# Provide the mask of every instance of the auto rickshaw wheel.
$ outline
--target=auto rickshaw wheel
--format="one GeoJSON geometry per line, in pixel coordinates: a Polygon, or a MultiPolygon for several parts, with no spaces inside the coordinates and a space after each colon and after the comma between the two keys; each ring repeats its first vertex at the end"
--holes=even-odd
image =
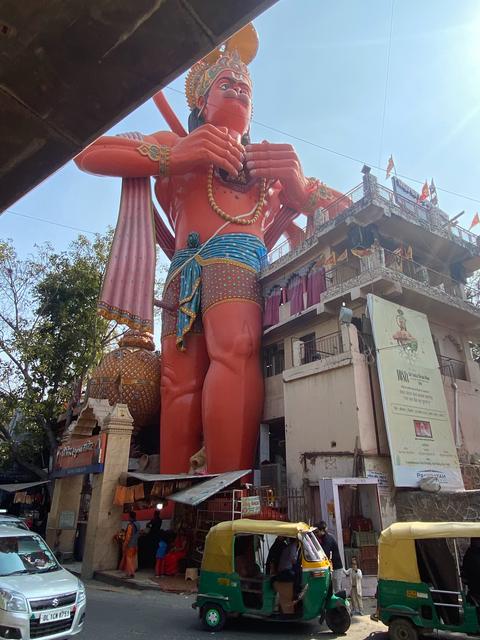
{"type": "Polygon", "coordinates": [[[409,620],[405,618],[396,618],[391,620],[388,626],[388,631],[390,640],[418,640],[419,636],[418,630],[413,623],[409,620]]]}
{"type": "Polygon", "coordinates": [[[222,607],[213,603],[206,603],[201,610],[201,620],[204,629],[211,632],[223,630],[226,620],[226,615],[222,607]]]}
{"type": "Polygon", "coordinates": [[[325,613],[325,621],[327,625],[332,632],[336,634],[342,634],[346,633],[350,626],[351,622],[351,617],[349,612],[346,607],[342,606],[334,609],[327,609],[325,613]]]}

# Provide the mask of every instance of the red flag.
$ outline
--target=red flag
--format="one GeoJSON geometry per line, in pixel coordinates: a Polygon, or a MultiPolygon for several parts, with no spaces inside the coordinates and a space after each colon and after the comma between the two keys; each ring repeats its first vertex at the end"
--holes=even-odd
{"type": "Polygon", "coordinates": [[[480,224],[480,217],[478,212],[476,212],[474,216],[470,225],[469,230],[470,230],[475,226],[479,224],[480,224]]]}
{"type": "Polygon", "coordinates": [[[387,167],[386,170],[386,179],[388,179],[392,171],[395,167],[393,156],[391,155],[388,161],[387,167]]]}
{"type": "Polygon", "coordinates": [[[428,183],[426,180],[423,186],[421,193],[418,200],[420,202],[424,202],[429,197],[430,193],[428,183]]]}

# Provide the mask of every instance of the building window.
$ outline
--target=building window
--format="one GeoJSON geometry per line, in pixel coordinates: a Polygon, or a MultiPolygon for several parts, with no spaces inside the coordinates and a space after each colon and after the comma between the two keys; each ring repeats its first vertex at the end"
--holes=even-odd
{"type": "Polygon", "coordinates": [[[284,346],[283,342],[272,344],[264,347],[263,352],[263,361],[264,377],[266,378],[274,376],[282,373],[285,367],[284,346]]]}

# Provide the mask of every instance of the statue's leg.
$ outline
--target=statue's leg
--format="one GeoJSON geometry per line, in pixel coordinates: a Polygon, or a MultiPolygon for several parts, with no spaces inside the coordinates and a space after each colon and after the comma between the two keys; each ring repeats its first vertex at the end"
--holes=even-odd
{"type": "Polygon", "coordinates": [[[203,422],[207,459],[207,471],[213,473],[250,468],[253,464],[263,406],[264,388],[259,356],[262,328],[261,308],[252,301],[238,300],[217,304],[206,311],[203,320],[210,365],[205,380],[203,391],[203,422]]]}
{"type": "Polygon", "coordinates": [[[202,448],[202,391],[205,375],[209,364],[204,335],[200,333],[192,333],[187,336],[187,348],[184,352],[177,350],[175,334],[162,338],[161,392],[160,473],[177,473],[188,472],[190,457],[202,448]]]}

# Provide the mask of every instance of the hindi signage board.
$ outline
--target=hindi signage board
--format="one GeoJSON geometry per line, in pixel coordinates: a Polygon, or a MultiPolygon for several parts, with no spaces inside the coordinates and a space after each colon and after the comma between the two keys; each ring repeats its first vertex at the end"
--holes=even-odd
{"type": "Polygon", "coordinates": [[[241,497],[241,516],[247,518],[261,513],[261,501],[259,496],[250,496],[246,497],[241,497]]]}
{"type": "Polygon", "coordinates": [[[418,487],[421,480],[427,477],[435,477],[443,489],[460,489],[464,488],[441,376],[427,317],[421,313],[368,294],[368,311],[372,326],[386,427],[392,461],[394,484],[400,487],[418,487]]]}
{"type": "Polygon", "coordinates": [[[106,434],[100,434],[88,438],[74,439],[68,444],[60,446],[55,453],[55,457],[52,476],[56,478],[65,476],[92,473],[103,473],[105,455],[106,441],[106,434]]]}

